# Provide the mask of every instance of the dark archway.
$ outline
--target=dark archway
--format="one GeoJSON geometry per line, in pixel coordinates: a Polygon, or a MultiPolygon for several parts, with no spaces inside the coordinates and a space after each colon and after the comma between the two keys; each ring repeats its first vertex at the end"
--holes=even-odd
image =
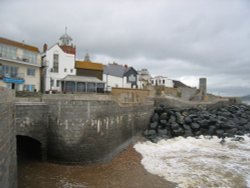
{"type": "Polygon", "coordinates": [[[22,136],[18,135],[16,136],[17,150],[17,159],[19,162],[24,161],[30,160],[41,161],[42,159],[42,153],[41,146],[42,146],[40,142],[32,138],[27,136],[22,136]]]}

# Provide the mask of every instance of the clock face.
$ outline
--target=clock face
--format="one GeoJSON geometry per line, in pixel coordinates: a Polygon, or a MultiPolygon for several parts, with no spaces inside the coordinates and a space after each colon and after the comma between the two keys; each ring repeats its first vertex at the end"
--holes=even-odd
{"type": "Polygon", "coordinates": [[[131,82],[135,82],[136,81],[136,77],[132,74],[128,77],[128,81],[131,82]]]}

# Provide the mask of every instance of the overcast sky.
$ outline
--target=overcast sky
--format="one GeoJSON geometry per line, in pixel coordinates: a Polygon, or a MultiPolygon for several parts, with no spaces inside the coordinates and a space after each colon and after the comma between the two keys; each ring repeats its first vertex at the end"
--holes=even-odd
{"type": "Polygon", "coordinates": [[[92,60],[105,64],[115,61],[120,64],[128,64],[136,69],[147,68],[153,76],[160,75],[179,80],[192,86],[198,86],[198,77],[207,77],[208,91],[220,95],[243,95],[250,94],[250,0],[125,0],[19,0],[0,0],[0,36],[18,41],[24,41],[28,44],[38,46],[41,50],[44,42],[50,46],[58,42],[59,37],[65,32],[65,26],[69,27],[68,32],[77,48],[77,58],[83,58],[85,53],[89,52],[92,60]]]}

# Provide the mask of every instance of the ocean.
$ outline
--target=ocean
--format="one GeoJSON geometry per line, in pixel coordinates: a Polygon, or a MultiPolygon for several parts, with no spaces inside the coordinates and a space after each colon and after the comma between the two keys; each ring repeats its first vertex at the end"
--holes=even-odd
{"type": "Polygon", "coordinates": [[[136,143],[134,146],[137,152],[141,153],[143,158],[141,162],[146,170],[151,173],[162,177],[169,181],[177,183],[179,188],[191,188],[195,187],[199,188],[214,187],[228,187],[243,188],[250,187],[250,139],[249,135],[245,135],[243,141],[233,141],[232,138],[226,138],[224,143],[221,143],[221,139],[216,137],[210,138],[201,136],[197,139],[193,137],[183,138],[185,137],[177,137],[173,139],[162,140],[157,143],[153,143],[149,141],[136,143]]]}
{"type": "Polygon", "coordinates": [[[244,100],[246,101],[242,101],[242,103],[249,105],[250,105],[250,101],[248,100],[244,100]]]}

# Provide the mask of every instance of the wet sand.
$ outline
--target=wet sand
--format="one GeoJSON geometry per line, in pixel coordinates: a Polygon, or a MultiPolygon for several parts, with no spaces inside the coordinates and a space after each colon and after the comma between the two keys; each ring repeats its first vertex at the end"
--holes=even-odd
{"type": "Polygon", "coordinates": [[[30,161],[19,165],[19,173],[18,178],[19,184],[18,188],[55,188],[59,187],[68,188],[81,188],[85,187],[94,188],[171,188],[176,186],[173,183],[169,182],[158,176],[151,174],[144,169],[140,162],[141,160],[141,155],[135,151],[135,150],[131,144],[128,148],[116,156],[111,162],[103,164],[87,165],[81,165],[71,166],[61,165],[44,162],[32,162],[30,161]]]}

